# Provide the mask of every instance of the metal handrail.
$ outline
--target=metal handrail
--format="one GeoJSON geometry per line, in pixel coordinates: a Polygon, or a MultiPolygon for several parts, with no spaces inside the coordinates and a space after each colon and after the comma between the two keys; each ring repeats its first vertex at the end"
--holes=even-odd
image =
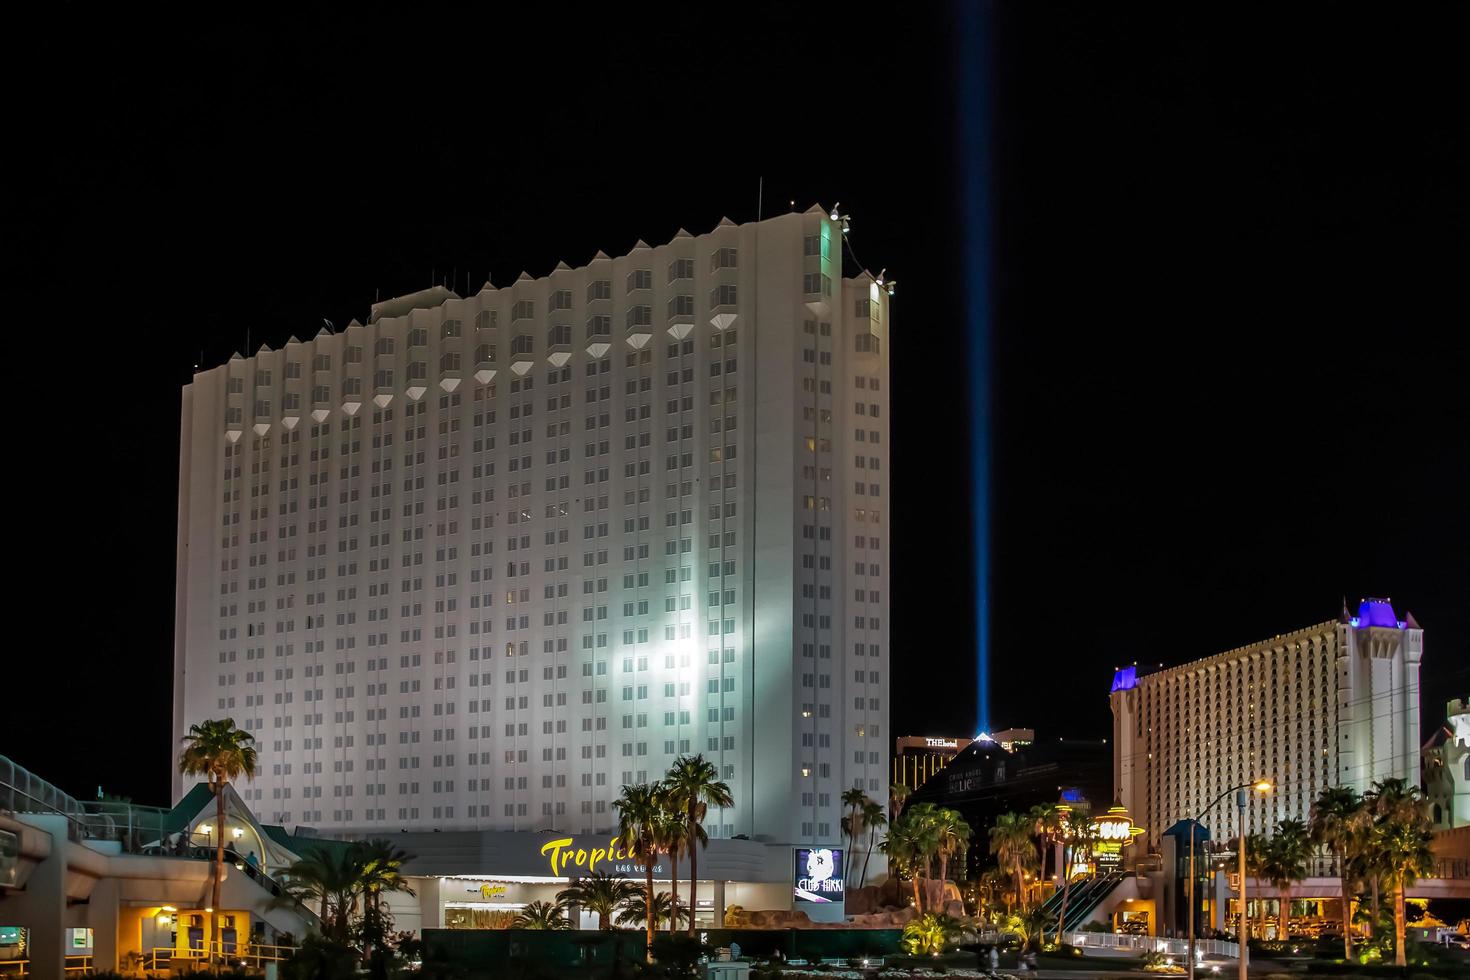
{"type": "Polygon", "coordinates": [[[142,956],[146,970],[168,969],[174,960],[193,962],[210,959],[217,952],[221,954],[221,959],[227,963],[259,969],[267,962],[279,963],[291,958],[299,947],[255,943],[247,941],[232,943],[212,940],[196,948],[154,947],[142,956]]]}

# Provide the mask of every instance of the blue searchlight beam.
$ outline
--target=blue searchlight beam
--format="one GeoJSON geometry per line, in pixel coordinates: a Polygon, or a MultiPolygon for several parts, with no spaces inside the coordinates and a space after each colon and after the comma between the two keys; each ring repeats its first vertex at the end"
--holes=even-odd
{"type": "Polygon", "coordinates": [[[976,731],[990,731],[990,665],[991,399],[991,231],[992,227],[990,135],[991,125],[991,4],[959,0],[958,7],[959,78],[958,119],[959,192],[963,223],[963,284],[967,301],[965,315],[968,346],[969,405],[971,464],[977,689],[976,731]]]}

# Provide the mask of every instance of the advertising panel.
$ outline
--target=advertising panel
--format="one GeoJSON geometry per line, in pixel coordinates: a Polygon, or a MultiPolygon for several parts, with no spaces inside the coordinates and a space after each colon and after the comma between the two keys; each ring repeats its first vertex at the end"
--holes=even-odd
{"type": "Polygon", "coordinates": [[[844,898],[844,853],[842,849],[820,848],[795,848],[793,883],[795,901],[820,904],[841,903],[844,898]]]}

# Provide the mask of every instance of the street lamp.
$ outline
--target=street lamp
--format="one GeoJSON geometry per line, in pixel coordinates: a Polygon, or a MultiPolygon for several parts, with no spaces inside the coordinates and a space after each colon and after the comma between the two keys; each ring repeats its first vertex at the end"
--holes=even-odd
{"type": "MultiPolygon", "coordinates": [[[[1241,811],[1241,922],[1244,923],[1244,873],[1245,869],[1244,846],[1244,813],[1247,797],[1246,791],[1252,788],[1262,793],[1270,791],[1273,785],[1268,781],[1261,780],[1230,788],[1222,793],[1191,822],[1189,830],[1188,887],[1188,941],[1187,962],[1189,980],[1195,980],[1196,954],[1195,847],[1195,828],[1224,798],[1232,793],[1237,793],[1237,803],[1241,811]]],[[[1246,980],[1246,942],[1243,924],[1240,939],[1240,980],[1246,980]]]]}

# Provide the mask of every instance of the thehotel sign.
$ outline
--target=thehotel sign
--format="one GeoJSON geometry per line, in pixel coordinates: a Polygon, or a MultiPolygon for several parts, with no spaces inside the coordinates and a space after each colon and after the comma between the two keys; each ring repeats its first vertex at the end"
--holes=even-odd
{"type": "MultiPolygon", "coordinates": [[[[552,876],[565,877],[601,871],[614,874],[640,875],[645,873],[645,865],[623,847],[616,837],[595,841],[579,840],[571,836],[548,841],[540,849],[540,853],[547,859],[552,876]]],[[[664,873],[664,868],[655,859],[654,874],[664,873]]]]}
{"type": "Polygon", "coordinates": [[[958,748],[958,740],[938,737],[926,737],[925,741],[927,747],[940,748],[958,748]]]}

